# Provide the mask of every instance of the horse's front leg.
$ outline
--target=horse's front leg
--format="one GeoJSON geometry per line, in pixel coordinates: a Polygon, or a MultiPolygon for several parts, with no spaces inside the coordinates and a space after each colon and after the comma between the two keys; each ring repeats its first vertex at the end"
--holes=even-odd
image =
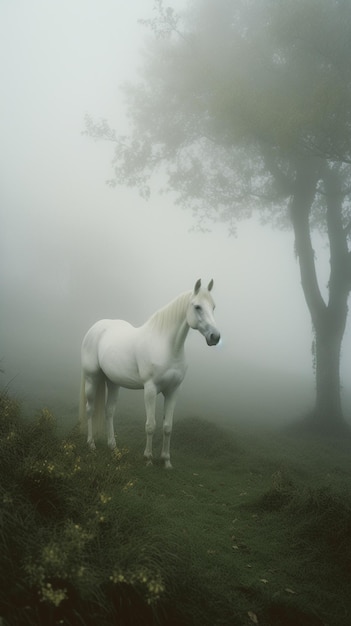
{"type": "Polygon", "coordinates": [[[114,430],[114,418],[116,405],[118,397],[119,390],[119,386],[107,380],[107,387],[108,391],[105,412],[106,421],[107,441],[108,445],[111,450],[115,449],[116,445],[114,430]]]}
{"type": "Polygon", "coordinates": [[[146,413],[146,424],[145,428],[146,432],[146,445],[144,453],[144,456],[147,460],[147,465],[152,465],[152,447],[153,435],[155,430],[156,422],[155,418],[156,406],[156,401],[157,391],[155,385],[151,382],[147,382],[144,387],[144,398],[146,413]]]}
{"type": "Polygon", "coordinates": [[[165,464],[165,469],[173,469],[170,460],[170,441],[172,429],[173,421],[174,408],[176,403],[178,387],[170,391],[164,394],[164,410],[163,433],[163,442],[161,454],[161,459],[163,459],[165,464]]]}

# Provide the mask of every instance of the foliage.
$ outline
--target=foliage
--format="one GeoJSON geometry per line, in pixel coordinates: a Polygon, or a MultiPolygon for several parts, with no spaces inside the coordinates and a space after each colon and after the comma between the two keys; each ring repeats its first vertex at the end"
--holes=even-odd
{"type": "Polygon", "coordinates": [[[349,449],[293,439],[273,433],[250,434],[242,429],[237,433],[195,417],[176,422],[174,436],[175,472],[165,472],[157,462],[149,469],[141,462],[144,432],[138,423],[119,423],[119,438],[127,447],[119,445],[113,454],[102,442],[94,452],[87,447],[76,427],[63,439],[56,435],[55,420],[49,410],[43,408],[33,420],[20,418],[18,404],[7,396],[0,398],[1,453],[0,580],[0,615],[4,624],[38,626],[89,624],[202,625],[250,625],[277,626],[290,624],[344,626],[350,622],[351,604],[347,580],[351,570],[351,543],[349,482],[351,470],[349,449]]]}
{"type": "MultiPolygon", "coordinates": [[[[118,135],[105,120],[97,124],[87,115],[86,133],[95,138],[103,138],[115,142],[114,175],[111,184],[126,184],[138,188],[144,197],[150,194],[149,180],[152,173],[160,167],[167,173],[169,188],[176,191],[180,203],[192,207],[200,219],[208,217],[228,221],[234,229],[235,220],[248,217],[255,206],[261,208],[263,218],[287,225],[286,200],[292,195],[298,161],[311,158],[328,160],[338,168],[341,189],[349,189],[351,152],[350,85],[351,78],[349,65],[350,47],[349,30],[351,16],[349,4],[341,1],[315,0],[250,2],[222,0],[215,2],[193,2],[186,11],[177,16],[172,9],[157,1],[158,17],[144,23],[157,36],[147,44],[140,82],[125,85],[124,89],[131,126],[129,135],[118,135]]],[[[313,220],[320,223],[325,207],[322,184],[315,196],[313,220]]],[[[350,220],[349,202],[344,202],[345,222],[350,220]]]]}
{"type": "Polygon", "coordinates": [[[81,623],[93,623],[97,618],[102,625],[115,612],[115,603],[120,604],[127,620],[132,618],[136,606],[151,617],[154,604],[164,591],[160,555],[147,537],[148,532],[140,521],[151,514],[138,503],[130,504],[127,514],[125,509],[129,491],[134,486],[129,471],[128,450],[116,448],[112,454],[101,457],[85,448],[78,428],[74,430],[63,441],[55,435],[55,419],[48,409],[42,409],[33,421],[21,420],[18,403],[6,396],[1,398],[1,422],[0,459],[2,479],[0,498],[2,505],[0,538],[2,558],[0,614],[12,624],[40,624],[77,623],[81,611],[88,616],[81,623]],[[135,606],[127,608],[131,592],[135,597],[135,606]]]}

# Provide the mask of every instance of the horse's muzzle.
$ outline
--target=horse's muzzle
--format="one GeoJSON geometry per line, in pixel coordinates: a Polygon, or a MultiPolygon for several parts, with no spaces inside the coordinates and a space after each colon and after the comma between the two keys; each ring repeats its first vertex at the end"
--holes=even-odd
{"type": "Polygon", "coordinates": [[[206,337],[206,339],[207,345],[212,346],[216,345],[219,343],[220,339],[220,333],[216,332],[210,332],[206,337]]]}

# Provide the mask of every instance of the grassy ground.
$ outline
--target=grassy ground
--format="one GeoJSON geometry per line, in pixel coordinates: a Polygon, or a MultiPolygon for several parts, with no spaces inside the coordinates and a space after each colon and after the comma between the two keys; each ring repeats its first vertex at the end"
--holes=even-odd
{"type": "MultiPolygon", "coordinates": [[[[17,403],[5,394],[0,400],[0,469],[2,477],[0,491],[1,516],[0,521],[0,615],[7,626],[45,626],[64,624],[206,626],[251,626],[345,626],[351,624],[351,464],[349,443],[307,441],[274,433],[230,431],[200,419],[190,418],[176,422],[172,444],[174,472],[166,472],[156,460],[152,468],[145,468],[142,456],[144,441],[143,424],[120,419],[117,450],[111,453],[102,442],[94,453],[88,450],[78,429],[57,437],[53,415],[45,408],[30,420],[20,420],[17,403]]],[[[155,452],[160,449],[160,435],[155,438],[155,452]]]]}

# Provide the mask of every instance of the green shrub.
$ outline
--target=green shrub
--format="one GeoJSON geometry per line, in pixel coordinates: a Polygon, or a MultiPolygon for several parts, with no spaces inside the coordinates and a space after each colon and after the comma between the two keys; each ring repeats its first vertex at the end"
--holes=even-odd
{"type": "MultiPolygon", "coordinates": [[[[32,420],[21,420],[18,404],[7,396],[0,398],[1,451],[0,464],[4,477],[0,489],[1,514],[0,521],[0,549],[2,557],[0,571],[0,614],[11,624],[38,624],[77,623],[78,615],[94,615],[99,624],[105,622],[111,624],[116,607],[117,598],[124,598],[123,612],[133,614],[135,605],[134,598],[138,597],[138,606],[151,615],[151,608],[164,591],[159,562],[140,550],[140,520],[145,519],[146,502],[136,516],[139,524],[134,524],[128,512],[128,496],[133,487],[128,464],[128,450],[92,452],[85,446],[77,428],[64,440],[57,437],[54,417],[48,409],[44,409],[32,420]],[[137,546],[133,551],[126,549],[126,543],[137,546]],[[70,606],[76,606],[72,614],[70,606]]],[[[147,530],[143,540],[148,544],[147,530]]]]}

